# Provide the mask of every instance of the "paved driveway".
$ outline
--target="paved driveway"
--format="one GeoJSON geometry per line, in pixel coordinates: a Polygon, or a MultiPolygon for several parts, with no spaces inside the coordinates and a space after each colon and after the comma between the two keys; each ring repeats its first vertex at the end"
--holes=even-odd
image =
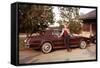
{"type": "Polygon", "coordinates": [[[72,48],[72,52],[67,52],[67,49],[62,49],[54,50],[50,53],[48,54],[44,54],[40,51],[36,51],[31,49],[21,50],[19,53],[19,59],[20,65],[22,63],[26,64],[24,63],[28,64],[26,63],[34,63],[49,62],[54,62],[65,61],[69,61],[84,60],[92,60],[96,59],[96,45],[94,44],[90,44],[86,49],[74,48],[72,48]]]}

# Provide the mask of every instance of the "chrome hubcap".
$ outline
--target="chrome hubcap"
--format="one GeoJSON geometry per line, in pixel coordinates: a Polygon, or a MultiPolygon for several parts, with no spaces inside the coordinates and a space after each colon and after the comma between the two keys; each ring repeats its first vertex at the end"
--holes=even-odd
{"type": "Polygon", "coordinates": [[[51,51],[52,49],[52,47],[50,43],[44,43],[42,47],[42,51],[45,53],[47,53],[51,51]]]}
{"type": "Polygon", "coordinates": [[[80,47],[83,48],[87,47],[86,46],[86,42],[85,41],[81,41],[80,47]]]}

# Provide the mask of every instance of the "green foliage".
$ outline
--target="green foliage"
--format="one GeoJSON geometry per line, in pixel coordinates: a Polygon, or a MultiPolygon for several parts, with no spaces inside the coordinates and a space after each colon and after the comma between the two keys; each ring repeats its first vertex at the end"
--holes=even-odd
{"type": "Polygon", "coordinates": [[[49,23],[51,24],[54,23],[53,16],[52,7],[48,6],[35,5],[29,4],[19,4],[19,31],[22,32],[31,33],[31,34],[36,32],[39,31],[43,30],[43,29],[47,28],[49,23]]]}
{"type": "Polygon", "coordinates": [[[77,34],[81,33],[82,29],[82,24],[79,22],[77,22],[73,21],[69,23],[69,28],[71,33],[76,33],[77,34]]]}
{"type": "Polygon", "coordinates": [[[59,24],[64,23],[69,23],[69,28],[71,33],[77,33],[77,34],[81,32],[82,30],[82,24],[81,26],[82,20],[79,19],[79,9],[81,8],[75,7],[61,7],[59,8],[60,12],[61,20],[57,22],[62,22],[59,24]]]}

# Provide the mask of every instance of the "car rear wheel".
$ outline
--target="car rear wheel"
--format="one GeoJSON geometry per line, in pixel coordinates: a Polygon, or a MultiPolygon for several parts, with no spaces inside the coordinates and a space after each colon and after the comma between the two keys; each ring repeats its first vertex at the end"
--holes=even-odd
{"type": "Polygon", "coordinates": [[[51,43],[47,42],[46,42],[42,45],[41,49],[43,53],[48,53],[52,51],[52,47],[51,43]]]}
{"type": "Polygon", "coordinates": [[[85,49],[87,45],[86,41],[82,40],[81,42],[80,40],[80,47],[81,49],[85,49]]]}

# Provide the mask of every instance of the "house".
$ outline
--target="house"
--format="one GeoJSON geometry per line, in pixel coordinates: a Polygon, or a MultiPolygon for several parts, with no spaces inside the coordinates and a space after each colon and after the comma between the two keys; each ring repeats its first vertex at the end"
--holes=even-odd
{"type": "Polygon", "coordinates": [[[83,20],[83,30],[89,32],[93,34],[95,34],[97,29],[96,30],[97,26],[97,21],[96,10],[94,10],[84,15],[80,16],[80,19],[83,20]]]}

